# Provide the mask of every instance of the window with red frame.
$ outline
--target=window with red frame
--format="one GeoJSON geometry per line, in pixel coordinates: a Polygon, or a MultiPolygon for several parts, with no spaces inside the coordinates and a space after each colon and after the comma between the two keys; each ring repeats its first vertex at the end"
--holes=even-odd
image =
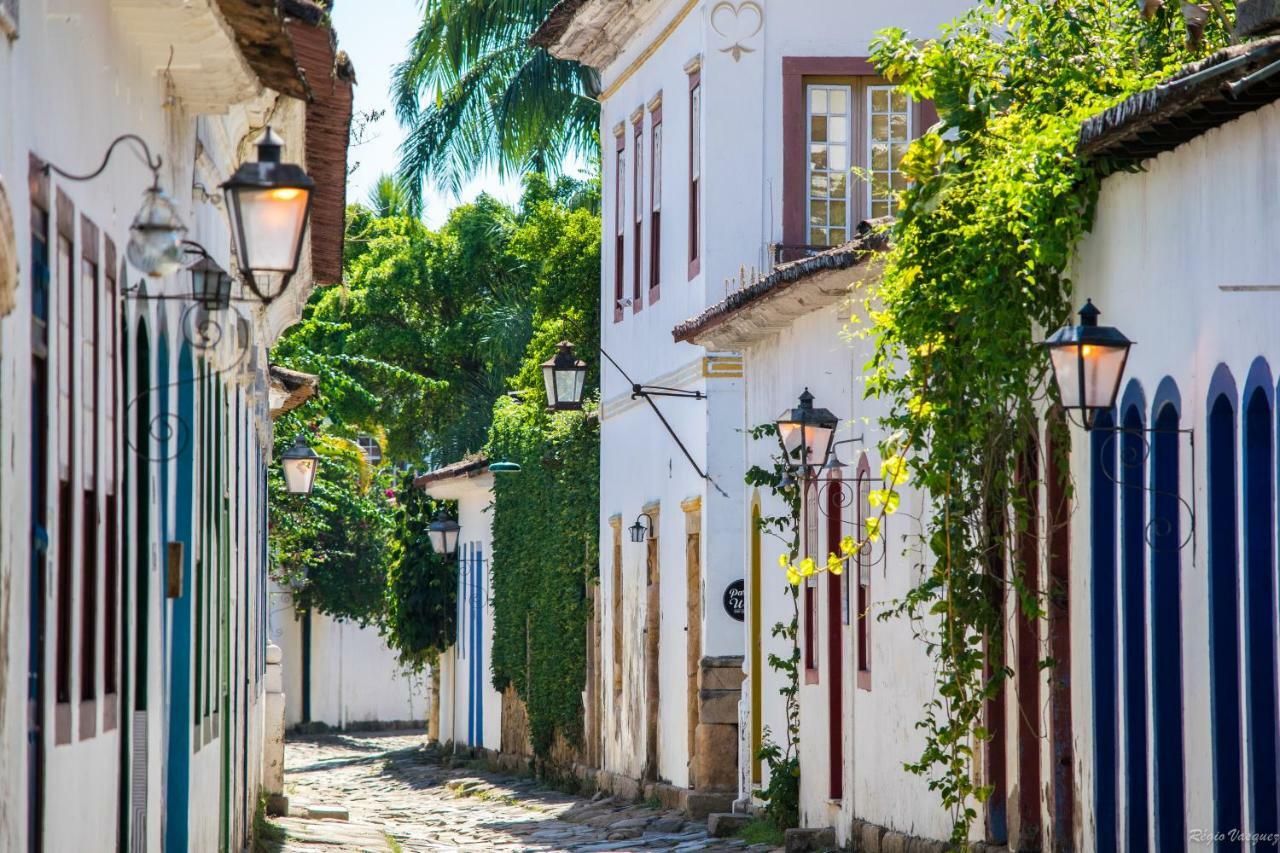
{"type": "Polygon", "coordinates": [[[860,689],[870,690],[871,657],[869,625],[870,621],[871,569],[871,546],[865,542],[867,533],[867,521],[871,514],[870,497],[871,486],[869,460],[864,452],[859,460],[856,470],[856,538],[860,545],[856,555],[857,573],[856,627],[857,645],[857,684],[860,689]]]}
{"type": "Polygon", "coordinates": [[[614,317],[615,322],[621,321],[623,314],[625,290],[625,187],[626,162],[625,147],[625,131],[620,128],[616,134],[615,169],[615,208],[614,212],[615,226],[614,267],[615,281],[614,292],[615,296],[614,317]]]}
{"type": "Polygon", "coordinates": [[[633,246],[633,312],[638,313],[643,307],[642,278],[644,253],[641,248],[644,244],[643,239],[644,203],[643,115],[638,113],[635,117],[633,127],[634,151],[633,180],[633,225],[634,229],[633,246]]]}
{"type": "Polygon", "coordinates": [[[931,105],[914,102],[880,76],[866,57],[783,57],[784,172],[783,260],[791,260],[819,247],[840,245],[856,237],[860,221],[895,215],[898,193],[907,186],[900,164],[911,141],[937,117],[931,105]]]}
{"type": "MultiPolygon", "coordinates": [[[[58,294],[56,324],[57,469],[58,473],[57,560],[55,625],[56,639],[55,683],[56,702],[60,705],[71,703],[72,681],[72,605],[74,582],[75,514],[74,486],[72,475],[75,419],[73,409],[74,394],[75,326],[75,211],[69,197],[57,191],[57,252],[56,269],[58,294]]],[[[55,742],[64,743],[71,739],[70,716],[60,712],[55,718],[55,742]]]]}
{"type": "Polygon", "coordinates": [[[689,75],[690,94],[689,99],[689,217],[688,240],[689,279],[694,278],[700,272],[701,207],[701,170],[702,136],[701,131],[702,97],[700,82],[700,69],[689,75]]]}
{"type": "MultiPolygon", "coordinates": [[[[82,513],[80,687],[81,702],[95,702],[97,692],[96,669],[98,557],[99,532],[98,513],[98,473],[99,427],[97,418],[100,388],[99,376],[98,333],[100,320],[99,231],[91,221],[82,216],[80,225],[81,245],[81,273],[80,290],[82,301],[81,363],[80,367],[82,418],[81,440],[83,493],[82,513]]],[[[93,716],[82,716],[82,723],[93,723],[93,716]]],[[[84,738],[94,732],[81,730],[80,737],[84,738]]]]}
{"type": "Polygon", "coordinates": [[[661,229],[662,183],[662,115],[660,99],[650,112],[650,202],[649,301],[651,305],[660,298],[661,271],[661,229]]]}

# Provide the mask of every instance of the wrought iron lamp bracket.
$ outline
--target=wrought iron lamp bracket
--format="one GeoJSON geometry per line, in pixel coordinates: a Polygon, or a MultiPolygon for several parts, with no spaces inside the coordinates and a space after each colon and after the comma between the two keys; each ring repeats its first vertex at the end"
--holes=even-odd
{"type": "Polygon", "coordinates": [[[153,174],[153,185],[158,185],[159,172],[163,164],[161,156],[152,154],[146,141],[137,134],[127,133],[115,138],[108,147],[101,164],[94,171],[84,174],[77,174],[66,171],[47,161],[43,162],[42,170],[44,174],[54,173],[63,179],[75,182],[86,182],[99,177],[106,169],[117,147],[122,143],[128,141],[133,143],[141,149],[141,159],[153,174]]]}
{"type": "MultiPolygon", "coordinates": [[[[1197,494],[1197,484],[1195,448],[1195,431],[1191,428],[1163,429],[1148,426],[1140,427],[1111,426],[1101,427],[1094,425],[1089,431],[1105,434],[1101,455],[1107,459],[1111,451],[1111,445],[1120,436],[1135,437],[1142,443],[1137,458],[1123,458],[1127,449],[1122,441],[1116,455],[1116,471],[1110,471],[1104,463],[1101,471],[1107,480],[1121,489],[1138,489],[1148,495],[1175,499],[1186,514],[1188,521],[1188,532],[1177,545],[1178,552],[1191,545],[1193,566],[1196,558],[1197,518],[1194,505],[1180,494],[1156,488],[1150,484],[1150,475],[1142,476],[1137,483],[1127,481],[1118,473],[1128,467],[1141,466],[1144,473],[1151,454],[1151,435],[1176,435],[1180,441],[1185,435],[1190,450],[1191,494],[1197,494]]],[[[1170,519],[1153,517],[1147,522],[1144,534],[1147,544],[1156,552],[1169,552],[1157,546],[1158,539],[1171,533],[1173,523],[1170,519]]]]}
{"type": "Polygon", "coordinates": [[[718,493],[727,499],[728,495],[694,459],[690,452],[655,403],[653,397],[659,396],[701,400],[706,398],[704,392],[644,385],[635,382],[610,354],[602,346],[598,346],[599,351],[632,386],[632,399],[644,399],[649,405],[699,477],[707,481],[718,493]]]}

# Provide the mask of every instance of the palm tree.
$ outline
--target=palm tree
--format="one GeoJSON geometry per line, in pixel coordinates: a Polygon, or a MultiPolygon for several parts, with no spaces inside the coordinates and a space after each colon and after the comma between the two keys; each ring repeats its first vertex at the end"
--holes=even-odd
{"type": "Polygon", "coordinates": [[[378,219],[396,216],[408,216],[417,217],[418,211],[415,200],[405,187],[399,177],[383,172],[368,193],[366,204],[378,219]]]}
{"type": "Polygon", "coordinates": [[[598,151],[598,84],[594,71],[576,62],[558,59],[528,40],[546,17],[556,0],[423,0],[423,22],[409,45],[408,57],[395,68],[391,90],[398,118],[409,132],[402,146],[399,175],[410,198],[419,199],[424,180],[456,193],[468,179],[491,166],[504,178],[532,170],[557,172],[568,156],[576,154],[592,159],[598,151]]]}

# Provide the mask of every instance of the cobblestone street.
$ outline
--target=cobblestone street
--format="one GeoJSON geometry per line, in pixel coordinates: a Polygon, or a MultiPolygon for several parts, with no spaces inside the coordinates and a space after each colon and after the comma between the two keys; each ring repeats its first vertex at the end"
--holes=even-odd
{"type": "Polygon", "coordinates": [[[290,817],[272,821],[288,833],[282,849],[310,853],[323,850],[420,851],[464,850],[589,851],[673,850],[678,851],[769,850],[767,845],[749,846],[740,839],[709,839],[705,822],[688,822],[680,814],[601,796],[591,800],[545,789],[532,780],[489,772],[474,765],[449,768],[440,756],[424,747],[422,733],[399,733],[335,735],[291,739],[286,746],[286,789],[290,802],[290,817]]]}

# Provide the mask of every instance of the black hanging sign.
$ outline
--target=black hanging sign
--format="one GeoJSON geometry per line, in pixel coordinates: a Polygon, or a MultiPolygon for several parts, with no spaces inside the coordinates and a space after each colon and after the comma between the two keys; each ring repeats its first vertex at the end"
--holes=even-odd
{"type": "Polygon", "coordinates": [[[740,622],[745,621],[745,583],[743,579],[738,579],[729,584],[726,588],[723,595],[723,605],[726,612],[730,617],[740,622]]]}

